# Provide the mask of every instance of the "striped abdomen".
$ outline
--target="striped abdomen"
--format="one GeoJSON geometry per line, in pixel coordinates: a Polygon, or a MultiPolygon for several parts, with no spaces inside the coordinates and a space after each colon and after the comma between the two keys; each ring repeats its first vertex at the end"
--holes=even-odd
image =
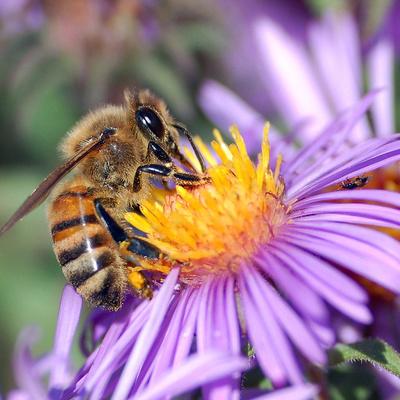
{"type": "Polygon", "coordinates": [[[96,213],[93,197],[87,191],[87,186],[76,181],[63,186],[61,191],[54,198],[49,208],[49,218],[51,233],[54,245],[54,250],[66,278],[84,298],[94,306],[100,306],[114,310],[119,308],[123,301],[126,283],[126,278],[124,262],[119,255],[117,246],[107,229],[103,226],[96,213]]]}

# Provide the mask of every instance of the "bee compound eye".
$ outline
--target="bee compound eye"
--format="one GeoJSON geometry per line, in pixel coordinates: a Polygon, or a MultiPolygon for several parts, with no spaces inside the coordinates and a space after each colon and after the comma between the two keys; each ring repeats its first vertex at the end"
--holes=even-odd
{"type": "Polygon", "coordinates": [[[136,111],[135,116],[136,122],[139,128],[142,132],[146,133],[150,132],[159,138],[162,138],[164,134],[164,127],[162,122],[157,114],[151,108],[147,107],[142,107],[136,111]]]}

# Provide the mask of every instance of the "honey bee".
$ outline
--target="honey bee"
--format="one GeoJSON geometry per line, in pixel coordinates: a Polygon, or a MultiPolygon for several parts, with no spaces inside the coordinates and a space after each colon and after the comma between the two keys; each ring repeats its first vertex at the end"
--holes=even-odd
{"type": "Polygon", "coordinates": [[[138,234],[124,226],[123,217],[127,211],[139,211],[141,202],[150,196],[154,177],[166,184],[170,180],[180,185],[190,186],[203,184],[206,180],[204,161],[186,128],[171,116],[164,102],[147,90],[130,92],[126,89],[124,106],[107,105],[83,117],[63,140],[60,147],[66,161],[49,175],[0,229],[0,236],[9,230],[13,225],[46,199],[52,191],[52,199],[48,208],[48,215],[54,251],[66,279],[84,299],[94,306],[112,310],[118,310],[123,303],[128,286],[133,287],[139,295],[151,297],[150,283],[141,275],[136,286],[128,276],[130,270],[126,259],[120,251],[120,243],[127,242],[127,250],[137,257],[156,259],[160,257],[160,251],[138,234]],[[201,167],[202,173],[197,172],[179,150],[179,135],[185,136],[191,145],[201,167]],[[73,168],[77,173],[65,182],[59,182],[73,168]]]}
{"type": "Polygon", "coordinates": [[[369,180],[369,176],[358,176],[358,177],[346,179],[346,180],[340,183],[340,188],[343,189],[347,190],[351,190],[363,187],[367,184],[369,180]]]}

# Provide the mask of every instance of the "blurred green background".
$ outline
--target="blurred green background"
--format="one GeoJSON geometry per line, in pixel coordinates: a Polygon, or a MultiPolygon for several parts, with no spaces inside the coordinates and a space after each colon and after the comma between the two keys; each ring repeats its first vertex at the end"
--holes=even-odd
{"type": "MultiPolygon", "coordinates": [[[[197,87],[217,61],[217,56],[224,44],[224,36],[219,28],[218,17],[213,1],[177,0],[160,1],[102,0],[91,1],[73,0],[62,2],[54,0],[33,1],[27,0],[0,1],[0,222],[5,220],[59,161],[57,145],[64,134],[87,111],[105,103],[120,103],[124,87],[148,87],[165,99],[175,116],[197,131],[209,131],[209,127],[194,102],[197,87]]],[[[11,365],[12,353],[18,333],[27,325],[34,324],[40,326],[42,337],[35,350],[39,353],[50,348],[58,308],[59,296],[65,281],[52,251],[45,213],[45,206],[41,206],[0,239],[0,356],[2,361],[0,369],[0,388],[5,391],[13,385],[11,365]]]]}

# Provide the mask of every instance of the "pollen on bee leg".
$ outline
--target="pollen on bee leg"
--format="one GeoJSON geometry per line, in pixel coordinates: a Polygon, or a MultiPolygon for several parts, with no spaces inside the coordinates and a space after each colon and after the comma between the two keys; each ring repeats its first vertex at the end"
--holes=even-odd
{"type": "Polygon", "coordinates": [[[128,281],[132,288],[137,292],[143,297],[150,299],[152,298],[153,293],[148,281],[142,273],[143,268],[139,266],[134,267],[128,267],[128,281]]]}

